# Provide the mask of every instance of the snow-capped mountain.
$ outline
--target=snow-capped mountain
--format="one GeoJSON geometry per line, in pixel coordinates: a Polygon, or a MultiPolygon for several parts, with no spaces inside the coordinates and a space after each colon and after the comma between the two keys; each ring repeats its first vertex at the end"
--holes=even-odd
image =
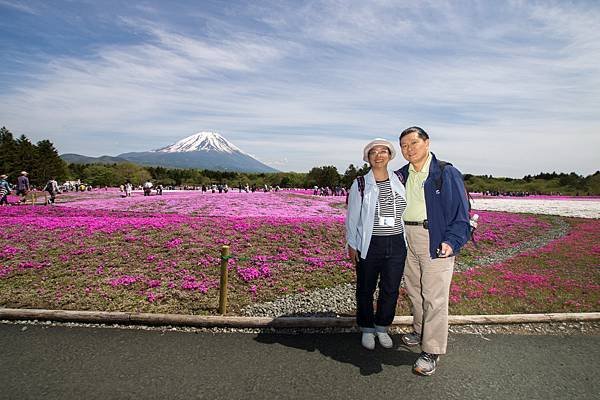
{"type": "Polygon", "coordinates": [[[171,145],[153,151],[156,152],[174,153],[179,152],[204,151],[218,151],[228,153],[232,153],[237,152],[245,154],[243,151],[228,141],[218,133],[214,132],[203,131],[182,139],[171,145]]]}
{"type": "Polygon", "coordinates": [[[224,171],[247,172],[277,172],[277,170],[260,162],[231,143],[218,133],[203,131],[180,140],[168,146],[155,150],[140,152],[123,153],[117,156],[131,162],[143,165],[171,167],[178,168],[193,168],[224,171]]]}

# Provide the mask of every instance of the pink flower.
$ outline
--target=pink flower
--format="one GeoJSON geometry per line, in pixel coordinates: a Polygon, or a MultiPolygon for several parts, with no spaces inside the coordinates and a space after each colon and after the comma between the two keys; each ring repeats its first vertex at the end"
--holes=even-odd
{"type": "Polygon", "coordinates": [[[148,292],[147,295],[147,300],[149,303],[153,303],[157,300],[157,296],[153,293],[152,292],[148,292]]]}
{"type": "Polygon", "coordinates": [[[148,287],[153,288],[161,286],[161,281],[159,280],[151,280],[147,282],[148,286],[148,287]]]}
{"type": "Polygon", "coordinates": [[[128,286],[133,284],[137,282],[141,278],[134,276],[130,276],[126,275],[119,278],[117,278],[109,280],[109,284],[114,287],[119,286],[128,286]]]}

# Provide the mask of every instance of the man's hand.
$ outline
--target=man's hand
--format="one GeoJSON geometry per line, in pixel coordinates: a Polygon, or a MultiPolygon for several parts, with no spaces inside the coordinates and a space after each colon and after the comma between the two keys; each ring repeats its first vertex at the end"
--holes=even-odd
{"type": "Polygon", "coordinates": [[[440,248],[438,255],[439,258],[445,258],[449,257],[453,255],[453,250],[451,246],[445,242],[442,242],[440,248]]]}
{"type": "Polygon", "coordinates": [[[354,249],[352,247],[348,246],[348,256],[352,263],[356,266],[359,260],[358,252],[354,249]]]}

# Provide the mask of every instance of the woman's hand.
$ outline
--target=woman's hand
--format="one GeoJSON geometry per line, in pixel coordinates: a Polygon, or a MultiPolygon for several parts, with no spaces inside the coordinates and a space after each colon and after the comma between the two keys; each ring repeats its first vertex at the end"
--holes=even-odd
{"type": "Polygon", "coordinates": [[[348,246],[348,256],[352,263],[356,266],[359,260],[358,252],[354,249],[352,247],[348,246]]]}

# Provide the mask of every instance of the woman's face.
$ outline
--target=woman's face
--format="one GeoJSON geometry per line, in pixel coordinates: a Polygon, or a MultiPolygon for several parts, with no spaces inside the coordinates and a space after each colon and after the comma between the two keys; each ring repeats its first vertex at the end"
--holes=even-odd
{"type": "Polygon", "coordinates": [[[368,153],[369,159],[369,163],[372,168],[387,167],[390,160],[390,152],[388,146],[378,145],[370,149],[368,153]]]}
{"type": "Polygon", "coordinates": [[[411,164],[416,165],[426,161],[429,153],[429,140],[423,140],[416,131],[405,136],[401,139],[400,144],[401,151],[405,159],[411,164]]]}

